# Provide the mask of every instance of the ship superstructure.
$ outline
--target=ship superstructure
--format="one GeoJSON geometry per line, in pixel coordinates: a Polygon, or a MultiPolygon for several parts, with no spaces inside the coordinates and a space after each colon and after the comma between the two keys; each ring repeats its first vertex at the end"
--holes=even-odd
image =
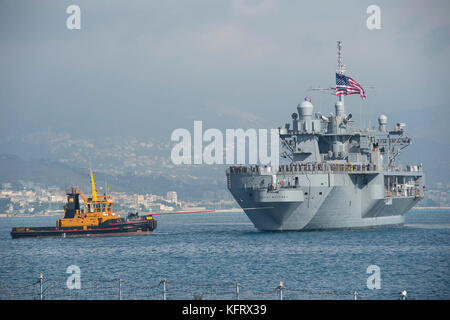
{"type": "MultiPolygon", "coordinates": [[[[338,95],[338,100],[335,104],[335,112],[327,116],[314,112],[314,107],[311,101],[306,100],[299,104],[296,112],[292,114],[292,122],[278,129],[284,151],[281,155],[290,162],[274,168],[270,166],[233,166],[226,169],[228,188],[237,202],[257,228],[261,230],[294,230],[317,229],[365,228],[382,226],[399,225],[404,224],[404,214],[423,198],[425,188],[424,173],[421,165],[409,165],[405,167],[395,161],[402,150],[411,144],[411,138],[407,136],[405,123],[398,123],[392,128],[388,129],[388,118],[384,115],[378,116],[378,129],[355,129],[352,114],[345,114],[344,95],[338,95]]],[[[343,75],[345,71],[342,63],[341,44],[338,41],[338,64],[337,77],[343,75]]]]}

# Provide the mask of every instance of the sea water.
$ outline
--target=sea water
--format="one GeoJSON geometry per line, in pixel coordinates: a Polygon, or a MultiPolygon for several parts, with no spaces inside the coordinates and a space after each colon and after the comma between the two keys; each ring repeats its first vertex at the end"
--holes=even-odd
{"type": "MultiPolygon", "coordinates": [[[[440,210],[432,211],[414,210],[407,213],[405,226],[396,228],[364,230],[290,232],[263,232],[256,230],[244,213],[209,213],[157,216],[158,226],[152,235],[111,237],[10,239],[11,227],[22,226],[54,226],[57,217],[0,218],[0,298],[39,298],[39,293],[20,294],[21,288],[31,283],[38,285],[39,274],[43,274],[44,279],[60,279],[65,282],[71,276],[66,269],[74,265],[79,267],[79,277],[82,289],[92,286],[93,280],[110,280],[113,285],[103,288],[114,293],[102,296],[100,287],[90,295],[83,297],[114,299],[121,297],[127,299],[162,299],[161,279],[165,279],[166,299],[236,299],[279,299],[281,281],[284,299],[354,299],[352,293],[357,291],[357,297],[364,299],[399,299],[399,291],[406,290],[410,299],[450,299],[450,211],[440,210]],[[8,290],[15,291],[16,296],[8,295],[8,290]],[[131,286],[136,290],[124,295],[131,286]]],[[[50,289],[45,298],[65,298],[60,291],[52,297],[50,289]]],[[[66,288],[72,298],[75,290],[66,288]]]]}

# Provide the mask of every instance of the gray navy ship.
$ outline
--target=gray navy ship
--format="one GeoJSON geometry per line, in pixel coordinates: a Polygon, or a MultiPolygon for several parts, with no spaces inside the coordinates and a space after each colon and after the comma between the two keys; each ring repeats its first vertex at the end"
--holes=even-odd
{"type": "Polygon", "coordinates": [[[342,62],[342,44],[338,41],[338,69],[336,73],[336,88],[330,88],[336,91],[337,100],[334,112],[327,116],[314,112],[313,103],[305,99],[297,108],[297,112],[292,114],[292,122],[278,129],[282,148],[281,156],[288,159],[288,163],[277,166],[230,166],[226,171],[228,189],[258,230],[269,231],[314,230],[365,228],[403,225],[405,213],[424,197],[425,185],[425,176],[421,165],[411,165],[403,166],[395,161],[397,157],[403,149],[411,144],[411,138],[407,136],[405,123],[398,123],[389,130],[387,117],[383,115],[378,116],[378,128],[356,129],[351,114],[345,114],[344,95],[356,93],[359,87],[361,96],[365,91],[352,79],[344,75],[345,71],[342,62]],[[339,83],[343,78],[347,83],[339,83]],[[347,86],[347,91],[340,91],[347,86]]]}

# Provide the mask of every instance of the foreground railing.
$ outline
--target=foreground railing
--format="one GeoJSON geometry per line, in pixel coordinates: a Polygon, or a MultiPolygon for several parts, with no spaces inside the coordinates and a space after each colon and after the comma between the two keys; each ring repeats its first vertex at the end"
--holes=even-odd
{"type": "Polygon", "coordinates": [[[0,299],[5,300],[170,300],[217,300],[243,300],[247,299],[260,300],[306,300],[310,299],[353,300],[365,298],[355,291],[325,290],[318,290],[306,288],[297,288],[286,286],[282,282],[266,291],[261,291],[237,282],[213,283],[202,284],[168,280],[164,279],[150,285],[142,283],[138,283],[120,279],[83,280],[78,288],[71,288],[66,279],[50,279],[40,276],[36,281],[23,285],[11,285],[0,283],[0,299]]]}

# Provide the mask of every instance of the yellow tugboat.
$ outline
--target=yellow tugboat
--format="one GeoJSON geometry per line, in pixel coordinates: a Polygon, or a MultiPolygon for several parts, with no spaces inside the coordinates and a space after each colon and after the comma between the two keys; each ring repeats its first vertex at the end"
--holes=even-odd
{"type": "Polygon", "coordinates": [[[67,203],[64,207],[64,217],[56,221],[56,227],[17,227],[12,229],[11,234],[12,238],[37,237],[69,237],[92,236],[131,235],[151,234],[153,230],[157,228],[157,222],[154,220],[152,215],[139,216],[138,214],[131,214],[125,219],[113,212],[114,203],[109,195],[105,194],[101,195],[97,195],[97,190],[95,186],[94,176],[92,170],[90,171],[92,191],[92,196],[88,199],[79,188],[72,188],[67,194],[67,203]],[[84,204],[84,209],[80,209],[80,196],[84,204]]]}

